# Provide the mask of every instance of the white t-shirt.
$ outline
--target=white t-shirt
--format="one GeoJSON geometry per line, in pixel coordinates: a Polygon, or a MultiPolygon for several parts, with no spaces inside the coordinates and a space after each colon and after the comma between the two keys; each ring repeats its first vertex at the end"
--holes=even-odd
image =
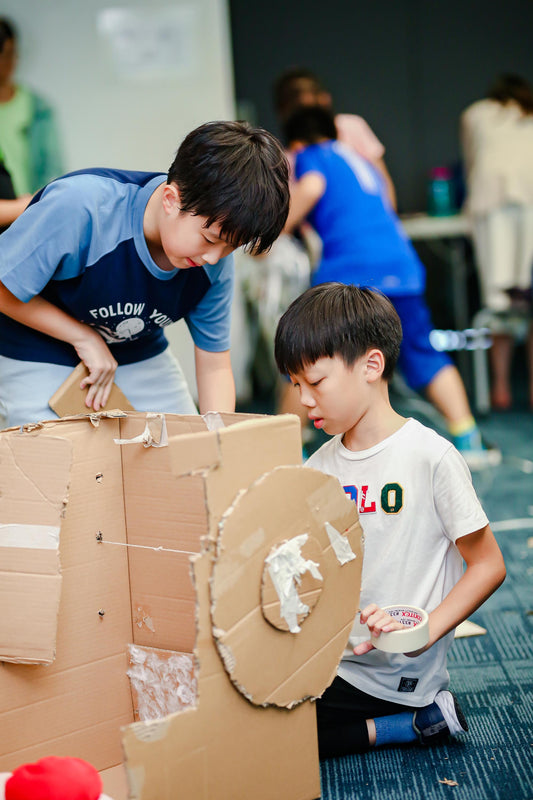
{"type": "MultiPolygon", "coordinates": [[[[353,452],[344,447],[341,435],[334,437],[311,456],[305,465],[338,477],[346,492],[356,501],[364,536],[364,554],[360,609],[373,602],[382,607],[388,605],[415,605],[429,612],[436,608],[462,575],[463,563],[455,542],[458,538],[484,528],[488,521],[476,495],[466,463],[451,443],[414,419],[409,419],[396,433],[368,450],[353,452]]],[[[447,687],[449,680],[446,664],[446,654],[453,638],[453,631],[415,659],[374,650],[363,656],[355,656],[351,648],[346,650],[338,670],[338,675],[362,691],[385,700],[419,707],[431,703],[438,691],[447,687]]],[[[350,640],[353,644],[369,639],[368,628],[363,636],[357,618],[350,640]]]]}
{"type": "Polygon", "coordinates": [[[483,215],[506,204],[533,205],[533,114],[524,114],[519,105],[511,101],[505,104],[489,99],[476,101],[462,113],[460,123],[462,144],[468,190],[465,208],[473,215],[483,215]]]}

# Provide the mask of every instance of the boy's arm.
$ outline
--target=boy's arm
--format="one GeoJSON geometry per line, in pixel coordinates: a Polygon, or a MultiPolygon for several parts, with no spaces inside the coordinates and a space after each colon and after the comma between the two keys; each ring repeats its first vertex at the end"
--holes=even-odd
{"type": "Polygon", "coordinates": [[[306,173],[297,181],[290,186],[290,205],[288,217],[284,229],[284,233],[290,233],[304,220],[320,199],[324,193],[326,188],[326,182],[324,176],[320,173],[315,171],[306,173]]]}
{"type": "MultiPolygon", "coordinates": [[[[506,574],[505,566],[501,552],[488,524],[483,529],[459,538],[456,542],[459,551],[466,564],[466,569],[458,582],[440,604],[429,615],[429,623],[430,637],[424,651],[463,621],[481,605],[504,581],[506,574]]],[[[423,651],[416,651],[406,655],[415,656],[423,651]]]]}
{"type": "Polygon", "coordinates": [[[12,223],[26,208],[32,197],[32,194],[25,194],[13,199],[0,199],[0,225],[6,226],[12,223]]]}
{"type": "Polygon", "coordinates": [[[229,350],[220,352],[210,352],[195,346],[195,363],[200,415],[210,411],[225,412],[234,412],[236,399],[234,381],[229,350]]]}
{"type": "Polygon", "coordinates": [[[117,363],[103,339],[94,329],[80,322],[43,298],[37,295],[27,302],[21,301],[0,282],[0,311],[20,323],[41,332],[72,345],[80,358],[89,369],[89,375],[80,383],[81,388],[89,387],[86,398],[86,406],[97,411],[107,402],[112,386],[117,363]]]}

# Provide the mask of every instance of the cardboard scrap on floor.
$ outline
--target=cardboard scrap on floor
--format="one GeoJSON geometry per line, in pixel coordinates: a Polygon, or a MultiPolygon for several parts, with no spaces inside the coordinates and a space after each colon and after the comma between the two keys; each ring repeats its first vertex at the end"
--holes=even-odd
{"type": "MultiPolygon", "coordinates": [[[[301,466],[300,424],[295,416],[259,417],[229,414],[184,417],[111,412],[44,423],[0,432],[0,488],[6,486],[14,463],[22,480],[12,499],[0,494],[0,524],[19,532],[31,557],[21,563],[16,552],[8,582],[0,583],[17,615],[17,626],[1,630],[0,652],[0,770],[7,771],[48,754],[84,757],[102,771],[125,764],[131,800],[174,800],[176,793],[197,800],[228,800],[252,796],[258,800],[313,800],[321,794],[313,702],[330,683],[347,641],[358,604],[362,558],[361,532],[355,507],[334,478],[301,466]],[[60,527],[59,546],[44,558],[53,585],[60,583],[59,614],[37,579],[33,594],[46,608],[47,625],[33,638],[41,619],[37,602],[24,602],[25,563],[38,562],[40,547],[27,548],[27,531],[39,526],[60,527]]],[[[11,533],[5,551],[13,550],[11,533]]]]}
{"type": "Polygon", "coordinates": [[[467,619],[465,620],[456,627],[454,637],[457,638],[463,638],[472,636],[483,635],[487,633],[487,629],[467,619]]]}

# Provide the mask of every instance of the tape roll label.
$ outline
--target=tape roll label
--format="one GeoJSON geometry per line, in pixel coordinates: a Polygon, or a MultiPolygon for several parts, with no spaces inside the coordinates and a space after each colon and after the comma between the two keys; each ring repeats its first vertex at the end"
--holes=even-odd
{"type": "Polygon", "coordinates": [[[428,615],[426,611],[414,606],[387,606],[382,609],[403,625],[403,630],[383,632],[377,637],[371,637],[371,641],[377,649],[391,653],[408,653],[423,647],[429,642],[429,634],[428,615]]]}
{"type": "Polygon", "coordinates": [[[388,610],[389,614],[403,625],[412,627],[417,625],[423,621],[424,617],[419,611],[411,607],[395,607],[388,610]]]}

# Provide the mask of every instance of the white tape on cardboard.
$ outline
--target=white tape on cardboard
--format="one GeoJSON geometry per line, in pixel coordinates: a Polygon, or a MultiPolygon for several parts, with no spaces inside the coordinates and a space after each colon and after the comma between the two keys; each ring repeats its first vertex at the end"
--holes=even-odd
{"type": "Polygon", "coordinates": [[[346,536],[342,535],[333,525],[326,521],[325,526],[328,537],[338,560],[341,565],[343,565],[355,559],[356,557],[352,550],[349,542],[346,536]]]}
{"type": "Polygon", "coordinates": [[[39,549],[56,550],[59,548],[59,538],[60,530],[59,526],[51,526],[32,524],[16,524],[0,524],[0,547],[13,547],[39,549]]]}
{"type": "Polygon", "coordinates": [[[265,559],[271,579],[280,600],[280,615],[286,620],[291,633],[298,633],[301,629],[298,623],[298,615],[307,613],[309,607],[301,601],[297,589],[300,582],[300,576],[309,571],[315,579],[322,580],[322,576],[318,568],[318,564],[310,559],[305,559],[300,552],[308,538],[308,534],[301,534],[283,543],[265,559]]]}
{"type": "Polygon", "coordinates": [[[114,444],[122,445],[140,443],[145,447],[164,447],[168,446],[168,436],[165,415],[156,413],[150,412],[146,414],[146,422],[144,431],[137,436],[127,439],[114,439],[114,444]]]}

